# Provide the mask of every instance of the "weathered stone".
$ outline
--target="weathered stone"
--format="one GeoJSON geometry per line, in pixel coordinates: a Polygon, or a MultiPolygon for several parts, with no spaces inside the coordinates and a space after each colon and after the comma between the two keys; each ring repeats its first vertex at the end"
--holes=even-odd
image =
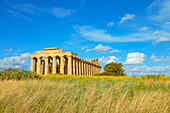
{"type": "Polygon", "coordinates": [[[36,51],[36,54],[31,54],[30,59],[31,57],[31,62],[30,69],[33,73],[34,70],[37,74],[46,74],[51,73],[55,74],[56,73],[60,73],[72,75],[92,75],[97,73],[101,73],[101,67],[99,63],[98,64],[98,59],[94,59],[87,61],[80,58],[77,57],[79,56],[75,53],[71,52],[63,52],[63,49],[55,48],[46,48],[42,51],[36,51]]]}

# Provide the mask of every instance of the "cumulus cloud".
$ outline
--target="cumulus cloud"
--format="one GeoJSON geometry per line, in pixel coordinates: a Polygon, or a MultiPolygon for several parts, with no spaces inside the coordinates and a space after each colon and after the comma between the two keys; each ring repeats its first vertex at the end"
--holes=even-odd
{"type": "Polygon", "coordinates": [[[25,54],[21,54],[20,56],[7,57],[1,60],[0,61],[0,70],[1,70],[4,69],[2,70],[10,68],[16,69],[17,68],[23,69],[27,68],[27,67],[26,63],[30,55],[30,53],[23,53],[25,54]]]}
{"type": "Polygon", "coordinates": [[[113,49],[109,46],[104,46],[101,44],[98,45],[93,49],[99,52],[105,52],[111,49],[113,49]]]}
{"type": "Polygon", "coordinates": [[[102,65],[108,64],[108,63],[120,61],[118,60],[120,59],[114,56],[104,57],[104,56],[100,58],[99,59],[99,63],[102,65]]]}
{"type": "Polygon", "coordinates": [[[133,14],[125,14],[125,16],[121,18],[120,23],[123,23],[134,18],[136,16],[133,14]]]}
{"type": "Polygon", "coordinates": [[[159,59],[158,56],[153,55],[149,58],[153,60],[153,62],[170,62],[170,57],[168,55],[165,59],[164,56],[161,56],[159,59]]]}
{"type": "Polygon", "coordinates": [[[121,52],[118,50],[114,50],[110,51],[110,53],[112,53],[121,52]]]}
{"type": "MultiPolygon", "coordinates": [[[[89,40],[99,42],[106,42],[110,43],[115,42],[130,42],[145,41],[154,40],[158,37],[151,37],[152,32],[148,31],[149,32],[143,32],[145,33],[138,32],[130,34],[120,36],[116,36],[112,34],[107,33],[107,31],[103,29],[96,29],[90,26],[74,26],[75,31],[81,36],[86,39],[89,40]]],[[[163,33],[168,35],[170,34],[168,33],[163,33]]]]}
{"type": "Polygon", "coordinates": [[[82,50],[85,50],[86,48],[86,52],[94,50],[98,52],[105,52],[113,48],[109,46],[104,46],[101,44],[98,45],[93,48],[91,49],[90,50],[88,46],[83,47],[82,50]]]}
{"type": "Polygon", "coordinates": [[[144,53],[134,52],[132,53],[128,53],[126,60],[124,64],[143,64],[144,59],[145,61],[145,57],[144,53]]]}
{"type": "Polygon", "coordinates": [[[169,38],[165,37],[160,37],[160,38],[155,41],[154,43],[154,41],[152,42],[155,46],[157,43],[169,41],[169,38]]]}
{"type": "Polygon", "coordinates": [[[107,23],[107,26],[108,28],[113,26],[114,24],[113,20],[112,22],[107,23]]]}
{"type": "Polygon", "coordinates": [[[153,34],[152,32],[152,36],[158,35],[159,33],[159,31],[155,31],[153,34]]]}
{"type": "Polygon", "coordinates": [[[149,27],[143,27],[139,29],[140,31],[144,31],[149,29],[149,27]]]}
{"type": "Polygon", "coordinates": [[[154,74],[161,73],[162,73],[170,71],[170,65],[166,65],[168,66],[155,66],[151,67],[147,66],[129,66],[125,68],[126,72],[130,74],[128,75],[139,75],[148,74],[152,74],[156,73],[154,74]]]}

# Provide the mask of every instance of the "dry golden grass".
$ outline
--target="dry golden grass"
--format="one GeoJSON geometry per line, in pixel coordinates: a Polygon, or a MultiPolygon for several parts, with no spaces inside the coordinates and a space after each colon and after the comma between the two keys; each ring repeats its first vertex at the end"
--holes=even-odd
{"type": "Polygon", "coordinates": [[[42,80],[22,80],[24,81],[8,80],[0,81],[0,112],[11,113],[38,113],[36,112],[44,113],[42,112],[51,113],[51,112],[58,113],[66,112],[69,113],[102,113],[108,112],[119,113],[145,113],[149,112],[156,113],[169,113],[169,82],[160,82],[162,83],[155,82],[151,84],[148,82],[139,83],[132,80],[122,81],[109,81],[89,80],[87,81],[83,79],[77,80],[73,80],[65,79],[67,80],[55,79],[44,79],[42,80]]]}

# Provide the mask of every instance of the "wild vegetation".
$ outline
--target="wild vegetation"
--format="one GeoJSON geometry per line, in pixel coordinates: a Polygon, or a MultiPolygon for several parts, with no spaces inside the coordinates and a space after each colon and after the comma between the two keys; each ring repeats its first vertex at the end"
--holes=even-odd
{"type": "Polygon", "coordinates": [[[106,64],[104,68],[104,71],[106,72],[101,73],[100,76],[107,76],[105,75],[110,76],[126,76],[125,71],[125,69],[123,69],[123,65],[120,63],[116,63],[112,62],[107,64],[106,64]]]}
{"type": "MultiPolygon", "coordinates": [[[[80,76],[66,75],[56,74],[54,75],[51,74],[47,75],[36,75],[35,79],[32,79],[32,77],[27,76],[27,80],[25,76],[24,79],[18,79],[15,77],[10,79],[0,79],[0,112],[13,113],[21,113],[26,112],[30,113],[45,112],[49,113],[54,112],[58,113],[63,112],[68,112],[75,113],[73,112],[81,113],[85,112],[86,113],[93,112],[100,113],[106,112],[123,113],[125,112],[130,113],[143,112],[168,113],[170,110],[169,105],[170,81],[170,77],[166,77],[165,75],[145,75],[141,77],[117,76],[80,76]]],[[[5,75],[3,72],[9,73],[6,71],[2,71],[0,75],[1,77],[5,75]]],[[[18,72],[23,72],[18,70],[18,72]]]]}

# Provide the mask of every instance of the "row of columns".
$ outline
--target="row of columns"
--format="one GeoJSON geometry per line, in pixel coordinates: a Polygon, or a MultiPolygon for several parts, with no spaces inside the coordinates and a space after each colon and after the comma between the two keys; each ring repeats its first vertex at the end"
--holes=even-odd
{"type": "MultiPolygon", "coordinates": [[[[69,75],[92,75],[97,73],[101,73],[101,66],[97,66],[97,65],[91,62],[83,60],[84,59],[76,58],[71,56],[67,56],[68,61],[67,65],[65,64],[64,63],[64,56],[60,56],[60,62],[59,60],[60,64],[59,64],[60,69],[60,73],[63,73],[64,75],[64,65],[68,66],[67,69],[69,75]]],[[[34,65],[34,58],[31,58],[31,66],[30,70],[33,71],[34,71],[35,68],[37,74],[42,74],[42,65],[41,63],[42,57],[37,57],[36,60],[37,58],[36,62],[37,61],[34,65]]],[[[44,65],[45,63],[44,69],[44,73],[45,75],[49,73],[49,57],[44,57],[45,59],[44,65]]],[[[52,57],[52,73],[55,74],[57,70],[56,69],[56,57],[52,57]]]]}

